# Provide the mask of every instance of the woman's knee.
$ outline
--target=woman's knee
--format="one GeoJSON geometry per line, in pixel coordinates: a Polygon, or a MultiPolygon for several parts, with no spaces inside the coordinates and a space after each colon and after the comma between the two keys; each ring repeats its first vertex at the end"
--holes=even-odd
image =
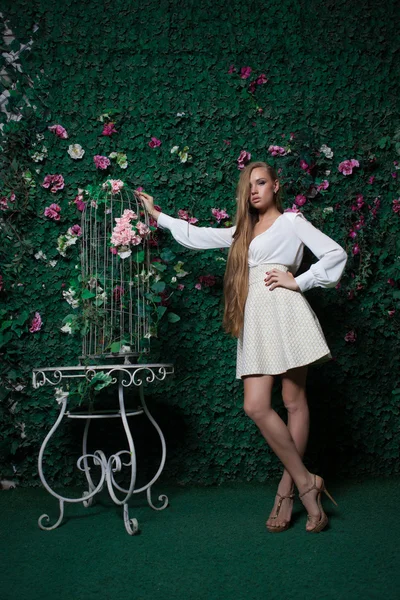
{"type": "Polygon", "coordinates": [[[249,418],[256,422],[264,417],[267,413],[269,408],[266,402],[256,397],[245,397],[244,406],[244,411],[249,418]]]}
{"type": "Polygon", "coordinates": [[[304,410],[308,409],[307,399],[305,392],[301,390],[294,393],[282,393],[282,399],[285,407],[289,413],[294,413],[300,410],[304,410]]]}

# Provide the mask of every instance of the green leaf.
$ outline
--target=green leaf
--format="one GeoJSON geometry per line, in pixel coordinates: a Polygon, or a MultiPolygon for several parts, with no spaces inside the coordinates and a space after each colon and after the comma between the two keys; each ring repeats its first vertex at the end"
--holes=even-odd
{"type": "Polygon", "coordinates": [[[113,342],[111,345],[111,353],[117,353],[119,352],[121,347],[121,343],[119,342],[113,342]]]}
{"type": "Polygon", "coordinates": [[[155,282],[151,287],[152,290],[157,293],[162,293],[165,289],[166,285],[165,282],[161,281],[157,281],[159,282],[155,282]]]}
{"type": "Polygon", "coordinates": [[[96,297],[96,294],[87,289],[84,289],[81,296],[83,300],[90,299],[96,297]]]}
{"type": "Polygon", "coordinates": [[[163,316],[167,309],[165,306],[158,306],[157,309],[158,315],[160,319],[163,316]]]}
{"type": "Polygon", "coordinates": [[[180,320],[180,316],[177,315],[177,314],[170,312],[168,314],[168,321],[172,323],[174,323],[180,320]]]}

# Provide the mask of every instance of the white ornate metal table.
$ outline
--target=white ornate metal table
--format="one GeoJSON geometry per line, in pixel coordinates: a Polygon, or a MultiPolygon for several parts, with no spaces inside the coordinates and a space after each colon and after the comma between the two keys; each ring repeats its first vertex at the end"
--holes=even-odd
{"type": "Polygon", "coordinates": [[[40,449],[38,461],[38,469],[40,478],[47,491],[59,500],[60,514],[55,525],[44,525],[44,521],[50,522],[49,516],[43,513],[37,522],[42,530],[51,530],[57,528],[63,520],[64,512],[64,503],[82,503],[86,507],[91,505],[95,495],[99,493],[106,484],[110,496],[117,505],[122,505],[125,528],[129,535],[134,535],[138,530],[138,520],[129,517],[128,502],[132,495],[146,491],[147,501],[151,508],[159,511],[167,508],[168,500],[166,495],[159,495],[160,506],[154,506],[151,497],[151,488],[161,474],[165,464],[166,454],[166,443],[161,429],[149,411],[145,401],[143,388],[144,378],[147,383],[164,380],[167,375],[174,374],[173,364],[131,364],[126,357],[124,364],[113,364],[103,365],[39,368],[33,370],[33,387],[37,389],[47,384],[57,386],[70,379],[85,378],[89,382],[98,372],[103,372],[112,377],[112,384],[118,383],[119,410],[94,410],[72,411],[68,410],[68,399],[69,393],[62,390],[58,393],[57,401],[60,405],[60,411],[56,421],[44,440],[40,449]],[[43,459],[46,447],[61,423],[64,417],[72,419],[86,419],[82,443],[82,454],[77,462],[77,467],[85,473],[89,489],[79,498],[67,498],[54,491],[47,482],[43,472],[43,459]],[[161,444],[161,460],[156,473],[146,485],[135,490],[137,467],[135,448],[127,417],[137,416],[144,413],[158,433],[161,444]],[[90,424],[93,419],[109,419],[120,418],[125,431],[129,450],[121,450],[107,457],[101,449],[89,454],[87,450],[87,441],[90,424]],[[124,390],[133,385],[139,389],[140,406],[135,410],[125,410],[124,390]],[[130,467],[130,483],[128,489],[121,487],[115,479],[114,474],[121,471],[123,467],[130,467]],[[94,467],[100,467],[100,477],[96,486],[91,476],[89,463],[92,459],[94,467]],[[118,498],[116,491],[123,494],[123,498],[118,498]]]}

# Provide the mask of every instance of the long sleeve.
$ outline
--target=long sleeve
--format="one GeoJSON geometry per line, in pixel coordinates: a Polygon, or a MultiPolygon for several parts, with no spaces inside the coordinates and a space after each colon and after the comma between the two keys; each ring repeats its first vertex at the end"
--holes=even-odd
{"type": "Polygon", "coordinates": [[[296,213],[292,222],[295,232],[298,237],[313,253],[319,260],[315,263],[311,265],[310,269],[296,277],[294,277],[302,292],[306,291],[314,287],[321,287],[328,288],[335,287],[339,281],[343,273],[347,260],[347,254],[341,246],[328,236],[315,227],[300,213],[296,213]]]}
{"type": "Polygon", "coordinates": [[[235,230],[235,226],[228,228],[224,228],[198,227],[190,224],[186,221],[172,217],[162,212],[158,218],[158,226],[162,228],[169,229],[176,241],[187,248],[195,250],[230,247],[232,243],[232,237],[235,230]]]}

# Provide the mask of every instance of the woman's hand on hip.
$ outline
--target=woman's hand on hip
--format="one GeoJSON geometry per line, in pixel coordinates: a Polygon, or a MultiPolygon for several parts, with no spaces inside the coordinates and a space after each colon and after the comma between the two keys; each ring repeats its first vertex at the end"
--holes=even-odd
{"type": "Polygon", "coordinates": [[[265,284],[270,286],[269,291],[273,290],[277,287],[282,287],[291,290],[296,291],[300,291],[300,289],[294,278],[293,274],[288,271],[287,272],[277,269],[273,269],[266,273],[265,284]]]}

